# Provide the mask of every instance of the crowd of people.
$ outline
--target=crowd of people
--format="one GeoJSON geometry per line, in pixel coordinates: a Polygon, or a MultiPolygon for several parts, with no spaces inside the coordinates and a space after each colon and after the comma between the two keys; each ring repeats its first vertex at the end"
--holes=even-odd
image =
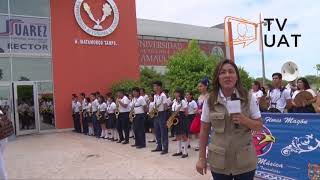
{"type": "Polygon", "coordinates": [[[134,87],[128,94],[122,89],[117,90],[115,98],[112,93],[108,93],[104,96],[97,92],[91,93],[90,96],[86,96],[85,93],[80,93],[78,97],[75,93],[72,96],[72,115],[74,122],[75,132],[81,133],[98,138],[102,138],[119,143],[125,144],[129,144],[129,139],[133,136],[135,142],[132,146],[140,149],[146,147],[146,133],[149,132],[153,134],[151,139],[147,142],[152,143],[156,143],[156,147],[151,152],[160,152],[160,154],[167,154],[169,145],[169,131],[171,132],[170,136],[177,144],[177,151],[172,155],[183,158],[188,157],[188,148],[191,148],[189,139],[194,138],[196,143],[194,150],[199,151],[198,133],[193,133],[189,130],[194,119],[200,122],[200,117],[203,103],[208,96],[209,79],[205,78],[198,83],[198,89],[200,95],[196,103],[193,92],[184,92],[184,90],[177,88],[174,93],[174,98],[170,98],[168,90],[162,88],[162,81],[157,81],[153,82],[153,92],[148,96],[143,88],[134,87]],[[172,118],[177,121],[172,126],[168,125],[168,118],[172,118]]]}

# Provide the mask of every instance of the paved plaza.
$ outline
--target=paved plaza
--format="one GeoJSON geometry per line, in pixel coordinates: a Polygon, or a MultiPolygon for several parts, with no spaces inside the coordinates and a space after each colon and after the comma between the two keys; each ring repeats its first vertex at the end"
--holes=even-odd
{"type": "MultiPolygon", "coordinates": [[[[10,179],[104,179],[179,179],[206,180],[210,179],[210,175],[204,176],[198,175],[195,169],[195,165],[199,154],[193,150],[189,150],[189,158],[183,159],[170,156],[176,151],[176,143],[170,140],[170,147],[169,154],[163,156],[158,153],[152,153],[151,150],[155,147],[154,143],[148,143],[147,148],[138,150],[128,145],[123,145],[108,141],[70,132],[65,132],[61,133],[57,133],[34,135],[19,137],[8,143],[5,153],[6,168],[10,179]]],[[[130,139],[132,145],[134,141],[130,139]]]]}

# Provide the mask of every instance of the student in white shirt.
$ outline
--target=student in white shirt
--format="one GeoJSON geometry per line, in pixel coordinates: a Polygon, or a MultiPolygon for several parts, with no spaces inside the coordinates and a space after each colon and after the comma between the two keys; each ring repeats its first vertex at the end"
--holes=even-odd
{"type": "Polygon", "coordinates": [[[187,139],[188,131],[188,124],[186,116],[188,115],[188,105],[184,97],[184,91],[180,89],[176,89],[174,95],[175,93],[175,98],[173,102],[172,109],[172,113],[170,117],[172,118],[173,115],[177,113],[178,123],[176,126],[176,131],[177,145],[177,152],[172,155],[174,156],[181,156],[181,158],[185,158],[188,157],[187,149],[188,143],[188,137],[187,139]]]}
{"type": "Polygon", "coordinates": [[[153,84],[153,89],[155,93],[154,97],[155,105],[155,106],[158,111],[158,116],[154,118],[154,128],[156,135],[157,142],[157,146],[156,149],[152,150],[152,152],[161,152],[161,156],[168,153],[168,145],[169,147],[168,140],[168,129],[166,125],[167,117],[166,111],[167,107],[167,97],[162,91],[162,82],[160,81],[155,81],[153,84]]]}
{"type": "MultiPolygon", "coordinates": [[[[151,129],[151,133],[153,134],[152,139],[147,142],[152,143],[156,142],[156,136],[154,130],[154,118],[151,118],[149,115],[148,118],[148,123],[147,123],[149,128],[151,129]]],[[[149,99],[148,114],[151,112],[152,112],[152,111],[155,106],[154,98],[154,94],[150,94],[149,99]]]]}
{"type": "Polygon", "coordinates": [[[297,90],[293,93],[292,97],[293,101],[292,103],[293,107],[293,111],[291,112],[298,113],[315,113],[315,110],[312,104],[316,102],[317,97],[314,91],[311,89],[309,84],[306,78],[299,78],[297,81],[297,90]],[[309,102],[305,102],[305,105],[301,107],[298,107],[294,102],[295,99],[298,94],[303,91],[307,91],[307,92],[311,93],[311,94],[314,98],[310,101],[309,102]]]}
{"type": "Polygon", "coordinates": [[[292,105],[291,97],[290,94],[289,90],[288,90],[282,86],[282,74],[280,73],[274,73],[272,76],[272,84],[273,88],[270,90],[269,94],[270,102],[269,111],[272,112],[279,112],[283,113],[285,109],[285,108],[290,109],[292,105]]]}
{"type": "MultiPolygon", "coordinates": [[[[133,128],[133,124],[129,118],[129,138],[134,138],[135,136],[133,128]]],[[[129,92],[129,94],[124,95],[128,97],[130,101],[129,106],[130,111],[132,107],[132,101],[134,97],[131,92],[130,94],[129,92]]]]}
{"type": "Polygon", "coordinates": [[[186,97],[188,108],[188,116],[186,117],[187,123],[187,131],[188,135],[187,133],[188,141],[188,148],[192,147],[190,145],[190,141],[192,138],[192,134],[190,130],[191,124],[194,119],[195,118],[198,107],[198,106],[195,100],[194,101],[194,96],[192,92],[190,91],[186,93],[186,97]]]}
{"type": "Polygon", "coordinates": [[[94,132],[94,135],[98,138],[99,138],[101,134],[101,130],[100,123],[98,122],[96,113],[97,113],[99,105],[99,102],[97,98],[96,93],[92,93],[90,96],[91,98],[92,116],[92,120],[94,132]]]}
{"type": "Polygon", "coordinates": [[[117,122],[117,128],[119,135],[119,139],[118,143],[127,144],[129,144],[129,117],[130,107],[129,105],[130,101],[127,96],[124,95],[124,91],[125,90],[121,89],[117,91],[117,97],[118,97],[116,101],[119,105],[119,111],[120,113],[117,122]],[[124,136],[123,134],[124,131],[124,136]]]}
{"type": "Polygon", "coordinates": [[[146,146],[145,127],[144,128],[145,122],[145,112],[147,109],[147,104],[143,96],[140,96],[140,90],[138,87],[134,87],[132,90],[133,97],[131,105],[135,114],[135,118],[133,120],[133,128],[135,136],[135,144],[131,146],[134,147],[136,147],[138,149],[145,148],[146,146]]]}
{"type": "Polygon", "coordinates": [[[263,95],[263,92],[261,90],[261,85],[259,81],[254,81],[252,85],[252,95],[256,97],[257,102],[256,102],[259,106],[260,99],[263,95]]]}
{"type": "Polygon", "coordinates": [[[93,136],[94,134],[93,122],[92,117],[93,115],[92,110],[92,106],[90,97],[86,97],[86,103],[87,103],[85,107],[84,105],[84,117],[86,122],[87,120],[88,124],[88,131],[87,135],[89,136],[93,136]]]}
{"type": "Polygon", "coordinates": [[[85,93],[81,92],[83,93],[80,93],[81,104],[82,114],[81,112],[82,120],[82,125],[83,133],[86,134],[88,133],[88,123],[86,118],[84,117],[85,111],[87,107],[87,103],[85,95],[85,93]]]}
{"type": "Polygon", "coordinates": [[[149,103],[149,96],[145,93],[145,89],[144,88],[140,88],[140,96],[142,96],[145,100],[148,105],[149,103]]]}
{"type": "Polygon", "coordinates": [[[107,96],[107,109],[109,118],[107,120],[107,128],[108,132],[106,138],[109,140],[114,141],[118,141],[118,136],[119,136],[116,128],[116,117],[115,115],[116,105],[113,98],[111,93],[108,93],[107,96]]]}
{"type": "Polygon", "coordinates": [[[81,133],[80,114],[81,103],[78,100],[78,98],[76,94],[72,94],[72,109],[73,115],[74,127],[74,129],[75,127],[74,132],[81,133]]]}
{"type": "Polygon", "coordinates": [[[101,132],[100,138],[104,138],[106,135],[107,134],[106,129],[106,117],[107,105],[105,102],[105,98],[104,97],[100,95],[98,98],[99,103],[98,110],[100,114],[100,117],[102,117],[98,120],[100,124],[100,128],[102,129],[101,132]]]}

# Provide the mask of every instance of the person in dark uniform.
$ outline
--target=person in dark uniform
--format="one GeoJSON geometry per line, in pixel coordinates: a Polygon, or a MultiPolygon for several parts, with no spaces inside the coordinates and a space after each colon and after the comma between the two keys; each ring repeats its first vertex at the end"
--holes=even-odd
{"type": "Polygon", "coordinates": [[[98,120],[100,124],[100,128],[102,129],[100,136],[100,138],[104,138],[107,135],[106,130],[106,118],[107,104],[105,103],[105,99],[104,97],[100,95],[98,98],[99,103],[98,110],[99,113],[98,120]]]}
{"type": "Polygon", "coordinates": [[[72,110],[73,114],[74,126],[74,132],[81,133],[80,116],[80,112],[81,104],[78,100],[78,98],[76,94],[72,94],[72,110]]]}
{"type": "Polygon", "coordinates": [[[116,127],[116,117],[115,115],[116,105],[113,98],[111,93],[108,93],[107,96],[107,112],[109,117],[107,121],[107,127],[108,133],[106,137],[109,140],[114,141],[118,141],[118,133],[116,127]]]}
{"type": "Polygon", "coordinates": [[[180,89],[176,89],[175,94],[175,99],[173,102],[172,109],[172,113],[170,117],[171,118],[176,114],[179,121],[175,128],[176,132],[177,144],[178,145],[177,152],[172,155],[175,156],[181,156],[181,158],[184,158],[188,157],[187,148],[187,143],[188,137],[187,139],[188,132],[188,128],[187,130],[188,123],[186,117],[188,114],[188,108],[187,103],[184,98],[184,94],[183,90],[180,89]]]}

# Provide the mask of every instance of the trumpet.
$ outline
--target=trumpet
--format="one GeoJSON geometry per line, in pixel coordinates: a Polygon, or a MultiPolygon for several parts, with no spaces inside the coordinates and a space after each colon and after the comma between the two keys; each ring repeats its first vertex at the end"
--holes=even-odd
{"type": "Polygon", "coordinates": [[[102,113],[101,115],[100,110],[98,110],[96,114],[98,122],[102,117],[102,113]]]}
{"type": "Polygon", "coordinates": [[[116,103],[116,110],[115,111],[116,119],[118,119],[120,113],[119,109],[120,103],[119,105],[119,100],[117,100],[116,103]]]}
{"type": "Polygon", "coordinates": [[[134,103],[131,109],[129,114],[129,118],[130,122],[133,122],[133,120],[136,116],[134,111],[135,105],[134,103]]]}
{"type": "Polygon", "coordinates": [[[182,105],[181,103],[181,105],[177,110],[172,113],[168,120],[166,125],[167,125],[168,128],[171,128],[174,124],[174,126],[178,124],[179,122],[179,117],[178,119],[180,108],[181,110],[182,105]]]}

